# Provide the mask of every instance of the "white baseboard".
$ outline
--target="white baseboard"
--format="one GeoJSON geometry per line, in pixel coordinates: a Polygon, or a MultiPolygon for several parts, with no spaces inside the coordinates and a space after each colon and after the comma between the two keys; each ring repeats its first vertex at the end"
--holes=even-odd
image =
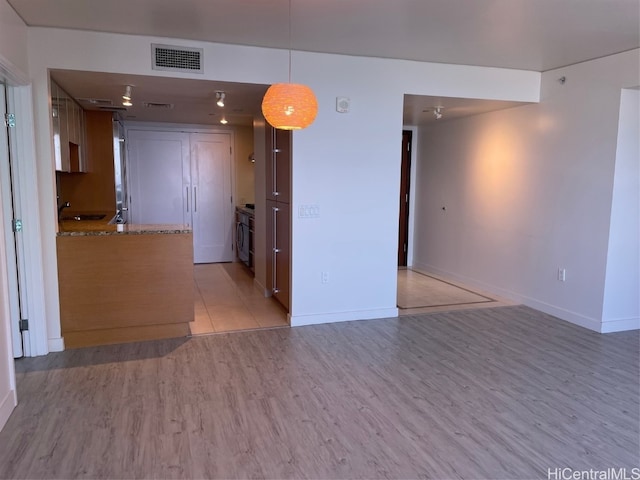
{"type": "Polygon", "coordinates": [[[393,318],[398,317],[398,308],[390,308],[386,309],[367,310],[343,312],[325,313],[306,315],[295,315],[289,317],[291,327],[300,326],[349,321],[360,320],[366,320],[384,318],[393,318]]]}
{"type": "Polygon", "coordinates": [[[478,288],[490,294],[494,294],[514,302],[520,303],[563,320],[600,333],[602,325],[599,319],[591,318],[575,312],[561,308],[527,296],[508,290],[481,282],[471,278],[445,271],[431,265],[418,263],[411,268],[427,273],[431,273],[460,282],[471,287],[478,288]]]}
{"type": "Polygon", "coordinates": [[[64,340],[61,336],[57,338],[49,338],[48,340],[48,344],[49,352],[57,352],[64,351],[65,349],[64,344],[64,340]]]}
{"type": "Polygon", "coordinates": [[[603,333],[610,333],[640,329],[640,317],[636,317],[634,318],[618,319],[603,321],[601,325],[600,332],[603,333]]]}
{"type": "Polygon", "coordinates": [[[4,427],[17,403],[17,399],[16,395],[15,390],[10,390],[0,402],[0,431],[4,427]]]}

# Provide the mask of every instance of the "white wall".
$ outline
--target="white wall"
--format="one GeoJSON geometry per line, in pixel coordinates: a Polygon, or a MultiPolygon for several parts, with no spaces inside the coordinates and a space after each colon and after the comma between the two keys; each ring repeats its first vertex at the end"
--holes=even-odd
{"type": "Polygon", "coordinates": [[[622,328],[640,328],[640,167],[640,91],[624,89],[621,94],[613,193],[606,273],[604,301],[601,330],[605,332],[618,330],[622,328]]]}
{"type": "MultiPolygon", "coordinates": [[[[292,325],[395,315],[398,195],[400,158],[398,146],[402,128],[403,93],[448,95],[536,102],[539,95],[540,73],[532,72],[293,52],[292,81],[310,84],[318,96],[320,111],[313,127],[294,133],[293,148],[292,298],[291,317],[292,325]],[[295,214],[300,203],[320,205],[320,219],[299,219],[295,214]],[[340,95],[352,97],[352,111],[348,114],[336,114],[335,97],[340,95]],[[330,283],[320,284],[320,271],[329,271],[330,283]]],[[[286,80],[288,72],[288,51],[157,38],[38,28],[29,30],[29,68],[34,81],[40,166],[38,182],[43,200],[41,221],[43,234],[47,288],[48,321],[51,333],[59,335],[55,249],[55,195],[48,113],[47,68],[60,68],[268,84],[286,80]],[[203,47],[205,75],[159,72],[150,69],[150,42],[203,47]]]]}
{"type": "Polygon", "coordinates": [[[621,88],[638,84],[639,56],[637,50],[543,73],[541,103],[450,121],[444,121],[420,130],[418,148],[414,266],[446,275],[524,303],[562,318],[599,331],[601,326],[603,299],[621,88]],[[557,281],[558,268],[566,268],[566,282],[557,281]],[[558,82],[564,75],[566,83],[558,82]]]}

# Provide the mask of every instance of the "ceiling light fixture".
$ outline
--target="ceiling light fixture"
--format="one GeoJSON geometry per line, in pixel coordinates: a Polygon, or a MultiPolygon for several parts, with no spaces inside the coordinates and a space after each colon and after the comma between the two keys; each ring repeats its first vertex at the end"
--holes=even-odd
{"type": "Polygon", "coordinates": [[[226,125],[228,122],[224,116],[220,121],[221,124],[226,125]]]}
{"type": "Polygon", "coordinates": [[[433,112],[436,120],[437,120],[441,119],[443,115],[441,111],[441,110],[443,107],[438,106],[437,108],[436,106],[433,112]]]}
{"type": "Polygon", "coordinates": [[[224,107],[225,105],[224,101],[225,99],[225,92],[223,91],[217,91],[216,93],[216,97],[217,101],[216,104],[220,107],[224,107]]]}
{"type": "Polygon", "coordinates": [[[288,83],[279,83],[271,85],[267,90],[262,100],[262,111],[265,118],[274,128],[285,130],[296,130],[305,128],[312,124],[317,114],[318,107],[315,95],[311,88],[305,85],[291,83],[291,0],[289,0],[288,25],[289,47],[289,70],[288,83]]]}
{"type": "Polygon", "coordinates": [[[125,92],[122,97],[123,101],[122,100],[122,105],[128,107],[133,105],[132,102],[132,87],[128,84],[125,88],[125,92]]]}

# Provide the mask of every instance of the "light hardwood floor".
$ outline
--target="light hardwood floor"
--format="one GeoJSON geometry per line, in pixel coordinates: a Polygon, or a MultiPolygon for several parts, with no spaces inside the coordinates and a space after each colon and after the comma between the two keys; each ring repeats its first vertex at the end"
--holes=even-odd
{"type": "Polygon", "coordinates": [[[601,335],[558,320],[520,305],[293,328],[263,330],[73,350],[17,361],[18,405],[0,436],[0,478],[334,478],[545,479],[549,468],[584,470],[639,466],[639,332],[601,335]]]}

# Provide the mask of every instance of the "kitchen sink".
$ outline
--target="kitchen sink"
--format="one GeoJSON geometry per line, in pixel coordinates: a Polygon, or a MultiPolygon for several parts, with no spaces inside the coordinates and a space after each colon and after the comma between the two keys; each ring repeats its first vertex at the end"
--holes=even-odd
{"type": "Polygon", "coordinates": [[[104,214],[81,214],[79,215],[62,217],[62,220],[74,220],[78,221],[89,220],[99,220],[104,219],[106,215],[104,214]]]}

